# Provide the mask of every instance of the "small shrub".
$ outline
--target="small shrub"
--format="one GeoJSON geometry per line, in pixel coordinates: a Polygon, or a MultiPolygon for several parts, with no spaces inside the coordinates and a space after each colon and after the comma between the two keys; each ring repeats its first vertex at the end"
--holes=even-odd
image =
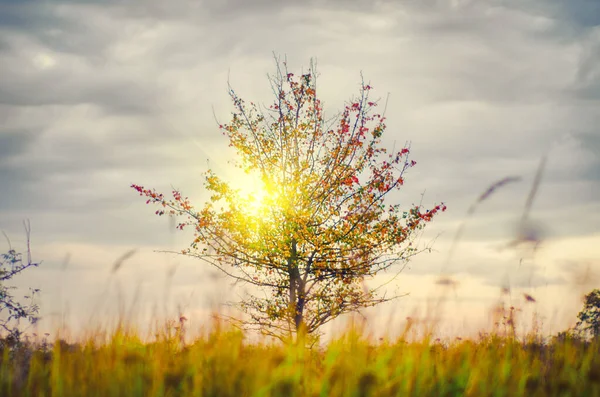
{"type": "Polygon", "coordinates": [[[39,289],[29,289],[29,294],[24,296],[26,303],[19,302],[11,293],[16,287],[7,286],[6,283],[26,269],[32,267],[36,267],[40,264],[32,262],[29,247],[29,228],[26,224],[27,240],[27,261],[23,262],[22,254],[12,248],[9,240],[9,250],[5,253],[0,254],[0,349],[18,347],[22,342],[22,331],[19,327],[21,321],[25,320],[31,324],[35,324],[38,319],[39,306],[35,302],[35,296],[39,293],[39,289]]]}

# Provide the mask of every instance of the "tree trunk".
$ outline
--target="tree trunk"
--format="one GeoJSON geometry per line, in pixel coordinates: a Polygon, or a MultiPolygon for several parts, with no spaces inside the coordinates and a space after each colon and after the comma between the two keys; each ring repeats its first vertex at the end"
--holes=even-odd
{"type": "Polygon", "coordinates": [[[295,331],[299,332],[303,325],[303,314],[305,299],[304,283],[302,281],[298,265],[297,256],[297,243],[294,238],[291,243],[290,257],[288,259],[288,269],[290,285],[289,289],[291,308],[293,315],[295,331]]]}

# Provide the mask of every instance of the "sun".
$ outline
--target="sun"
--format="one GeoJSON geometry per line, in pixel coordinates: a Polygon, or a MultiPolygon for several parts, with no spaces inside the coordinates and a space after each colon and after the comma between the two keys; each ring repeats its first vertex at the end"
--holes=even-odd
{"type": "Polygon", "coordinates": [[[266,209],[272,204],[271,202],[274,196],[265,185],[264,181],[257,174],[246,174],[241,178],[238,186],[240,198],[243,203],[244,210],[249,216],[259,218],[266,215],[266,209]]]}

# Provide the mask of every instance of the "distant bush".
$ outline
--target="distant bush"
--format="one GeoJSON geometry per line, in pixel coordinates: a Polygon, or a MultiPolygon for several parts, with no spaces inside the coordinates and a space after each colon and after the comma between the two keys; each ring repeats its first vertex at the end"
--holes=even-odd
{"type": "Polygon", "coordinates": [[[6,283],[21,272],[30,267],[36,267],[40,264],[32,262],[29,247],[29,228],[26,224],[27,240],[27,261],[23,263],[22,254],[11,248],[9,243],[9,250],[5,253],[0,254],[0,347],[13,347],[21,342],[22,335],[22,331],[19,327],[22,320],[25,320],[33,325],[38,319],[39,306],[34,301],[35,295],[39,293],[39,289],[29,289],[29,293],[23,297],[28,303],[23,303],[17,300],[11,293],[16,287],[7,286],[6,283]]]}
{"type": "Polygon", "coordinates": [[[584,297],[584,306],[577,316],[579,320],[576,327],[580,332],[591,334],[592,337],[597,338],[600,334],[600,289],[595,289],[584,297]]]}

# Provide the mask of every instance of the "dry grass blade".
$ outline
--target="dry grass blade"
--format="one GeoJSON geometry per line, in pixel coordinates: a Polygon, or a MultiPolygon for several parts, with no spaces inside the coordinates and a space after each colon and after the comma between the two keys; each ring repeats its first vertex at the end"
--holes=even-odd
{"type": "Polygon", "coordinates": [[[532,296],[526,293],[522,294],[527,302],[531,302],[533,303],[537,302],[535,298],[532,296]]]}
{"type": "Polygon", "coordinates": [[[112,274],[116,273],[121,267],[123,263],[134,255],[137,251],[137,249],[131,249],[118,258],[113,265],[111,271],[112,274]]]}
{"type": "Polygon", "coordinates": [[[510,176],[502,179],[494,183],[487,188],[469,208],[465,218],[460,225],[455,235],[450,248],[446,261],[442,270],[443,273],[446,269],[450,261],[457,246],[458,242],[462,236],[463,231],[467,221],[474,213],[479,204],[487,199],[496,191],[500,188],[508,184],[522,180],[521,177],[514,176],[510,176]]]}
{"type": "Polygon", "coordinates": [[[490,196],[499,188],[510,183],[519,181],[522,179],[519,177],[506,177],[491,185],[484,193],[482,193],[475,203],[469,208],[468,215],[470,215],[475,212],[476,205],[486,200],[490,196]]]}
{"type": "Polygon", "coordinates": [[[543,174],[547,157],[548,156],[544,155],[541,160],[529,194],[526,203],[522,217],[521,222],[525,222],[528,216],[532,206],[533,202],[538,190],[543,174]]]}
{"type": "Polygon", "coordinates": [[[534,243],[534,253],[541,240],[542,231],[540,226],[533,223],[529,220],[529,216],[533,203],[538,191],[542,178],[545,167],[547,157],[545,154],[540,161],[531,189],[527,198],[522,216],[518,228],[517,236],[515,240],[507,245],[510,247],[514,247],[524,243],[534,243]]]}

